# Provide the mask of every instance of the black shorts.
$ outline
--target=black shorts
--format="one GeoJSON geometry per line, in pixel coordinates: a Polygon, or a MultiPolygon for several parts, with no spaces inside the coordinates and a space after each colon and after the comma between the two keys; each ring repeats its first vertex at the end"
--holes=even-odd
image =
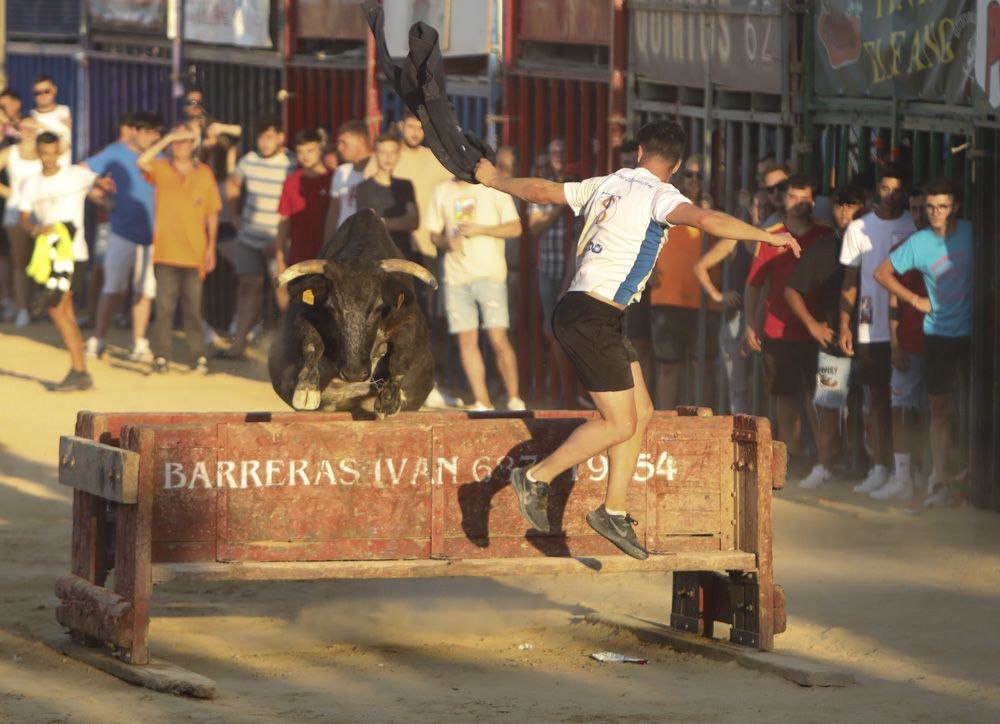
{"type": "Polygon", "coordinates": [[[858,384],[865,386],[890,387],[892,369],[891,360],[891,350],[889,342],[877,342],[879,343],[855,344],[854,349],[854,355],[852,363],[852,372],[858,384]]]}
{"type": "Polygon", "coordinates": [[[927,392],[931,395],[945,395],[954,392],[956,382],[959,378],[968,376],[971,362],[971,337],[948,337],[925,335],[926,378],[927,392]]]}
{"type": "Polygon", "coordinates": [[[626,310],[626,332],[629,340],[650,340],[652,335],[651,306],[650,298],[651,292],[651,287],[647,285],[638,301],[628,306],[626,310]]]}
{"type": "Polygon", "coordinates": [[[631,363],[638,360],[638,356],[623,332],[623,322],[624,312],[611,305],[579,292],[568,292],[557,304],[552,317],[554,336],[569,358],[582,385],[589,392],[621,391],[634,388],[631,363]]]}
{"type": "Polygon", "coordinates": [[[770,339],[765,337],[762,341],[763,376],[768,395],[780,396],[802,394],[811,401],[815,389],[818,355],[817,346],[814,342],[770,339]]]}
{"type": "MultiPolygon", "coordinates": [[[[699,309],[667,305],[654,305],[651,310],[654,356],[658,362],[681,362],[697,358],[699,309]]],[[[707,311],[706,321],[705,360],[710,361],[717,359],[719,352],[719,334],[721,315],[718,311],[707,311]]]]}

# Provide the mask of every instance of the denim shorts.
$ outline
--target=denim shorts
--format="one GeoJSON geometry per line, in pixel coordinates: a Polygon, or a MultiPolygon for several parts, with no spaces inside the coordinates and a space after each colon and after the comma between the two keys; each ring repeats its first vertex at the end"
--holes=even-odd
{"type": "Polygon", "coordinates": [[[478,329],[509,328],[508,294],[506,280],[486,279],[478,279],[463,285],[443,284],[444,305],[450,333],[454,334],[478,329]]]}
{"type": "Polygon", "coordinates": [[[925,362],[924,355],[904,353],[907,367],[907,371],[901,371],[893,366],[891,376],[891,404],[893,408],[913,408],[927,406],[927,398],[925,362]]]}
{"type": "Polygon", "coordinates": [[[841,409],[846,407],[852,358],[834,356],[821,351],[818,355],[817,361],[816,384],[814,396],[814,402],[817,407],[829,409],[841,409]]]}

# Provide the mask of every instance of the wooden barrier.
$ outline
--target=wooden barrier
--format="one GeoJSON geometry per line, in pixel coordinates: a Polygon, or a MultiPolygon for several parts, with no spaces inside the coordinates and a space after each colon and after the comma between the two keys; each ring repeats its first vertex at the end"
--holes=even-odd
{"type": "Polygon", "coordinates": [[[150,663],[148,633],[153,583],[175,578],[242,579],[382,578],[587,572],[674,571],[672,627],[711,636],[714,622],[729,623],[732,642],[763,650],[773,649],[773,636],[784,630],[784,596],[772,577],[771,491],[784,483],[784,445],[772,443],[768,421],[747,416],[715,417],[706,409],[683,408],[676,413],[658,413],[651,422],[629,493],[628,508],[641,522],[636,534],[654,554],[646,562],[630,559],[588,528],[584,515],[602,502],[608,473],[607,457],[597,456],[553,482],[549,511],[554,533],[528,532],[509,484],[509,469],[547,454],[592,412],[460,413],[405,413],[382,422],[357,422],[340,413],[115,414],[79,413],[75,434],[60,441],[60,483],[74,488],[72,571],[57,582],[58,618],[79,644],[113,646],[119,658],[136,666],[150,663]],[[113,585],[104,587],[113,568],[113,585]]]}

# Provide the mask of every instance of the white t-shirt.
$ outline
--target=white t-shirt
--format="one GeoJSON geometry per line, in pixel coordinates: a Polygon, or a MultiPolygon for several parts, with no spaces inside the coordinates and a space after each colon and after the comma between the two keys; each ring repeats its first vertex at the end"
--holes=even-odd
{"type": "MultiPolygon", "coordinates": [[[[423,221],[423,227],[433,234],[455,235],[460,223],[472,223],[488,226],[496,226],[520,220],[512,196],[487,187],[453,179],[440,184],[435,190],[423,221]]],[[[507,275],[504,239],[491,236],[480,235],[463,238],[462,251],[448,251],[444,257],[444,281],[451,285],[463,285],[479,279],[505,280],[507,275]]]]}
{"type": "Polygon", "coordinates": [[[357,212],[356,195],[357,186],[365,180],[364,169],[355,170],[355,164],[345,163],[339,165],[332,176],[330,194],[331,199],[338,199],[340,203],[337,225],[338,227],[349,217],[357,212]]]}
{"type": "Polygon", "coordinates": [[[20,221],[20,203],[21,191],[24,181],[34,175],[41,172],[42,165],[40,159],[26,160],[22,158],[19,145],[12,145],[8,153],[8,158],[6,166],[11,194],[6,201],[4,219],[4,225],[18,225],[20,221]]]}
{"type": "Polygon", "coordinates": [[[21,212],[33,212],[38,223],[42,225],[70,222],[75,225],[75,234],[73,240],[73,253],[75,261],[87,261],[89,255],[84,233],[84,203],[96,177],[95,173],[79,165],[60,168],[58,172],[50,176],[39,173],[26,178],[21,188],[21,212]]]}
{"type": "Polygon", "coordinates": [[[585,225],[577,246],[576,269],[570,291],[592,292],[623,305],[638,300],[653,270],[669,224],[665,219],[678,205],[691,202],[672,185],[662,181],[645,168],[625,169],[605,176],[564,184],[564,192],[568,203],[576,214],[584,213],[585,225]]]}
{"type": "Polygon", "coordinates": [[[70,165],[72,154],[72,115],[68,106],[59,104],[51,110],[44,113],[36,109],[31,111],[32,118],[36,120],[43,130],[53,133],[65,141],[68,149],[60,157],[60,162],[65,165],[70,165]]]}
{"type": "Polygon", "coordinates": [[[857,341],[863,344],[889,342],[890,338],[888,315],[890,293],[874,279],[874,272],[888,256],[891,249],[916,231],[911,215],[907,211],[896,219],[888,220],[882,219],[874,212],[870,212],[861,218],[851,222],[846,228],[839,263],[860,269],[860,282],[856,307],[858,311],[858,324],[857,341]]]}

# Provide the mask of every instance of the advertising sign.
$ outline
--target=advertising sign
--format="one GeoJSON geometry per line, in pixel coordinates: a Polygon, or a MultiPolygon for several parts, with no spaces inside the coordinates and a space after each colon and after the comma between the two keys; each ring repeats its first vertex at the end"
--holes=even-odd
{"type": "Polygon", "coordinates": [[[975,75],[978,84],[983,90],[990,105],[994,107],[1000,107],[1000,0],[978,0],[976,32],[975,75]]]}
{"type": "Polygon", "coordinates": [[[940,101],[955,104],[966,104],[969,99],[970,81],[975,63],[976,16],[974,0],[937,0],[933,2],[900,2],[896,0],[816,0],[816,43],[815,48],[816,90],[819,95],[883,98],[910,100],[940,101]]]}
{"type": "Polygon", "coordinates": [[[184,3],[184,40],[215,44],[223,44],[247,47],[270,48],[272,44],[270,36],[270,0],[199,0],[184,3]]]}
{"type": "Polygon", "coordinates": [[[163,32],[166,26],[167,0],[89,0],[88,4],[89,22],[91,27],[102,29],[151,31],[163,32]]]}
{"type": "Polygon", "coordinates": [[[339,40],[365,40],[368,32],[358,0],[299,0],[296,4],[296,35],[301,38],[319,38],[339,40]]]}
{"type": "Polygon", "coordinates": [[[385,15],[385,37],[390,54],[395,57],[406,56],[409,48],[408,39],[410,27],[420,20],[438,30],[440,47],[444,57],[479,55],[488,54],[490,47],[489,0],[383,0],[385,15]]]}
{"type": "Polygon", "coordinates": [[[640,0],[630,5],[632,46],[636,74],[646,78],[689,87],[704,87],[707,71],[713,85],[734,90],[781,94],[783,61],[781,3],[776,0],[733,0],[723,3],[712,0],[671,0],[656,3],[640,0]],[[698,5],[705,6],[703,11],[691,10],[698,5]]]}

